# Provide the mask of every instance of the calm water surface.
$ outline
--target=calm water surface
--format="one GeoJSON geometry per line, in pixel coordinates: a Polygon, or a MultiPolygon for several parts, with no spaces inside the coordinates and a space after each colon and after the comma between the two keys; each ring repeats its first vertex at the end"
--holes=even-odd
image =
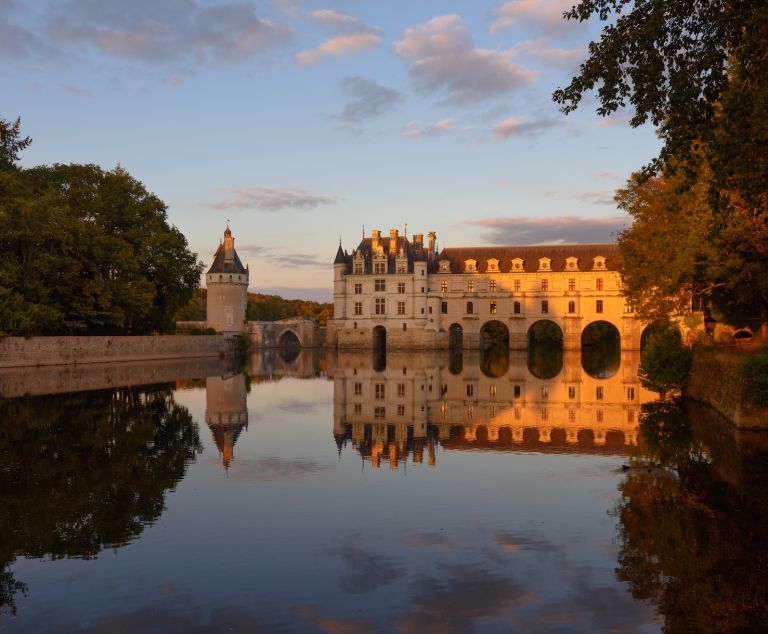
{"type": "Polygon", "coordinates": [[[766,623],[766,439],[762,434],[740,435],[707,413],[674,402],[658,404],[636,382],[637,354],[601,351],[492,355],[267,353],[254,355],[240,372],[216,360],[0,374],[0,630],[11,632],[416,632],[753,631],[766,623]]]}

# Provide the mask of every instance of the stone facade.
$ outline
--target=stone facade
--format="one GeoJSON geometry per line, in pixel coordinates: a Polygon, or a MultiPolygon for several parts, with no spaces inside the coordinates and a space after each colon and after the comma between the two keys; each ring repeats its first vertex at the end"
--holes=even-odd
{"type": "Polygon", "coordinates": [[[618,247],[614,244],[450,248],[437,252],[435,233],[430,233],[426,244],[418,233],[409,241],[392,229],[388,238],[375,231],[350,254],[339,248],[334,263],[334,319],[329,321],[328,343],[341,349],[369,348],[384,340],[389,348],[449,348],[456,344],[468,350],[482,346],[481,334],[490,322],[499,322],[508,330],[510,349],[526,348],[530,328],[538,321],[551,321],[562,330],[565,349],[579,349],[584,328],[595,322],[608,322],[620,332],[622,349],[639,349],[642,326],[622,295],[618,247]]]}
{"type": "Polygon", "coordinates": [[[228,225],[224,237],[213,257],[213,264],[206,274],[207,298],[206,326],[224,334],[244,333],[246,316],[247,296],[249,281],[249,268],[243,266],[234,248],[234,238],[228,225]]]}

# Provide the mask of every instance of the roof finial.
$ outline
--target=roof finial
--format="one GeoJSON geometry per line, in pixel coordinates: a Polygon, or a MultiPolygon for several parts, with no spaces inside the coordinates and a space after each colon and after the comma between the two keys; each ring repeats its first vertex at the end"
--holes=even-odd
{"type": "Polygon", "coordinates": [[[342,245],[342,239],[340,234],[339,236],[339,247],[343,246],[342,245]]]}
{"type": "Polygon", "coordinates": [[[407,240],[407,222],[405,223],[404,232],[404,236],[407,240]]]}
{"type": "Polygon", "coordinates": [[[363,223],[362,228],[362,238],[365,239],[365,227],[363,223]]]}

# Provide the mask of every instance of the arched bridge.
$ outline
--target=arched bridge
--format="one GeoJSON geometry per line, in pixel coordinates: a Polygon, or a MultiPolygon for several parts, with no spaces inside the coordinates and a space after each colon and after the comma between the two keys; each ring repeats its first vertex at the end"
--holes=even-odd
{"type": "Polygon", "coordinates": [[[246,332],[253,346],[259,348],[278,348],[285,347],[308,348],[322,347],[324,334],[317,319],[306,317],[300,317],[274,321],[250,321],[246,323],[246,332]]]}

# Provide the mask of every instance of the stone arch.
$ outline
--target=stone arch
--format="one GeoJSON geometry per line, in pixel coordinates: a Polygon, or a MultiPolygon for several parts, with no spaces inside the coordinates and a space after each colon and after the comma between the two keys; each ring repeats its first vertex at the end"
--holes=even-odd
{"type": "Polygon", "coordinates": [[[296,332],[289,328],[287,328],[280,333],[278,340],[279,349],[278,354],[283,362],[287,363],[291,363],[297,359],[301,351],[301,341],[296,332]]]}
{"type": "Polygon", "coordinates": [[[614,376],[620,367],[621,357],[621,335],[619,329],[611,322],[604,320],[596,320],[586,325],[583,329],[581,335],[581,361],[582,367],[587,374],[593,378],[604,379],[614,376]]]}
{"type": "Polygon", "coordinates": [[[499,320],[488,320],[480,329],[479,335],[481,351],[480,358],[480,367],[483,374],[491,378],[499,378],[507,374],[509,367],[509,328],[499,320]]]}
{"type": "Polygon", "coordinates": [[[561,372],[563,365],[563,331],[559,324],[552,320],[542,319],[533,322],[528,329],[527,336],[528,347],[527,364],[529,370],[534,377],[541,379],[552,379],[561,372]]]}

